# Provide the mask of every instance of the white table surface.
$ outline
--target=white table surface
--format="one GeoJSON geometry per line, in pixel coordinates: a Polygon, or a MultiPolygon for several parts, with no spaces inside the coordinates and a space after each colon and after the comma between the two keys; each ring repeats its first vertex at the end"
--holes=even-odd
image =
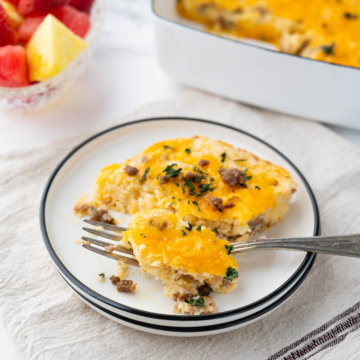
{"type": "MultiPolygon", "coordinates": [[[[23,115],[0,111],[0,152],[32,146],[46,142],[105,127],[129,112],[150,102],[165,100],[174,98],[183,92],[185,88],[166,76],[162,71],[157,62],[151,23],[150,0],[107,0],[107,15],[103,30],[96,44],[93,58],[85,73],[73,89],[58,102],[49,108],[35,114],[23,115]]],[[[13,344],[0,320],[0,360],[17,360],[22,358],[18,350],[13,344]]],[[[331,129],[360,147],[360,131],[338,128],[332,126],[331,129]]]]}

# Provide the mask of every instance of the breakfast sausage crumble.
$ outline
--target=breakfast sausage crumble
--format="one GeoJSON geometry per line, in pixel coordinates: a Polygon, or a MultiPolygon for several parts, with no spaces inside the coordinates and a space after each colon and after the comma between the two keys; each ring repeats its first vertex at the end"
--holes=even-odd
{"type": "Polygon", "coordinates": [[[137,284],[133,284],[133,281],[131,280],[122,280],[118,277],[113,275],[109,278],[113,285],[117,286],[117,287],[118,292],[132,292],[137,289],[136,288],[137,284]]]}
{"type": "Polygon", "coordinates": [[[241,182],[242,184],[244,172],[235,168],[231,169],[220,168],[219,171],[221,178],[224,183],[229,185],[231,187],[235,187],[236,185],[240,185],[241,182]]]}
{"type": "Polygon", "coordinates": [[[135,167],[128,165],[126,165],[124,169],[125,173],[126,173],[131,176],[134,176],[138,174],[139,173],[139,169],[135,167]]]}
{"type": "Polygon", "coordinates": [[[116,221],[115,220],[108,212],[108,210],[104,210],[100,209],[95,206],[89,205],[85,203],[80,203],[76,205],[75,204],[74,211],[77,213],[84,215],[90,215],[90,220],[112,225],[116,225],[116,221]]]}

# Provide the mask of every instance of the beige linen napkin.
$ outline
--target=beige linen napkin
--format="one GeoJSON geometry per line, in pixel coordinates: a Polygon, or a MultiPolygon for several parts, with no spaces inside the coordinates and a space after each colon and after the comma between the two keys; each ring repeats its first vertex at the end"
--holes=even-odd
{"type": "MultiPolygon", "coordinates": [[[[111,321],[92,310],[76,297],[58,274],[43,244],[40,232],[38,216],[40,200],[44,186],[52,170],[71,149],[88,135],[26,150],[15,151],[0,155],[0,196],[1,200],[0,245],[0,315],[11,337],[26,359],[195,359],[307,359],[339,359],[346,353],[346,359],[358,359],[360,350],[360,331],[355,331],[360,325],[360,260],[319,255],[308,278],[292,298],[280,308],[256,323],[225,334],[198,338],[163,337],[134,330],[111,321]]],[[[249,132],[265,140],[287,155],[301,170],[313,188],[320,208],[323,235],[336,234],[360,233],[359,215],[360,191],[360,150],[355,147],[320,124],[250,107],[192,90],[188,90],[177,100],[149,105],[126,117],[121,122],[154,116],[184,116],[208,119],[232,125],[249,132]]]]}

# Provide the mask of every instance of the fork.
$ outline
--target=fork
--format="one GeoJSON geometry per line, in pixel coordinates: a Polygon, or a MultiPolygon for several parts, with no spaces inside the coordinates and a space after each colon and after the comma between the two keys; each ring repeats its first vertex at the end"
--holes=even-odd
{"type": "MultiPolygon", "coordinates": [[[[356,257],[360,258],[360,233],[354,235],[332,236],[302,237],[298,238],[270,238],[236,242],[229,244],[233,246],[232,255],[238,254],[246,251],[263,250],[285,250],[311,252],[351,257],[356,257]]],[[[121,260],[130,265],[140,267],[139,263],[136,259],[133,251],[117,244],[95,239],[84,236],[81,238],[85,241],[100,247],[101,248],[83,244],[83,248],[117,261],[121,260]],[[105,248],[112,245],[115,246],[116,253],[111,252],[100,249],[105,248]]],[[[104,228],[113,232],[113,233],[98,230],[93,228],[83,227],[84,230],[92,234],[112,240],[117,242],[124,238],[119,233],[128,229],[120,226],[101,223],[92,220],[84,219],[86,223],[104,228]]]]}

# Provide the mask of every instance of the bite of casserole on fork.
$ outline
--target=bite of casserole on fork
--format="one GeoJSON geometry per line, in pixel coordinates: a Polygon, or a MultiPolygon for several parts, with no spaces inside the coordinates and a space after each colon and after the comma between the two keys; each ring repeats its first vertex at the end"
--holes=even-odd
{"type": "MultiPolygon", "coordinates": [[[[158,209],[134,214],[129,225],[129,230],[123,232],[124,240],[129,242],[132,246],[134,254],[142,269],[164,283],[166,295],[178,301],[177,310],[188,312],[195,309],[180,303],[184,302],[189,305],[200,306],[200,313],[207,312],[204,307],[201,293],[208,295],[210,291],[222,293],[227,293],[235,289],[238,275],[238,266],[236,260],[231,254],[230,244],[227,240],[219,239],[214,231],[201,225],[194,227],[182,220],[179,215],[158,209]],[[203,292],[205,286],[208,290],[203,292]]],[[[215,311],[215,304],[212,300],[211,308],[211,312],[215,311]]]]}

